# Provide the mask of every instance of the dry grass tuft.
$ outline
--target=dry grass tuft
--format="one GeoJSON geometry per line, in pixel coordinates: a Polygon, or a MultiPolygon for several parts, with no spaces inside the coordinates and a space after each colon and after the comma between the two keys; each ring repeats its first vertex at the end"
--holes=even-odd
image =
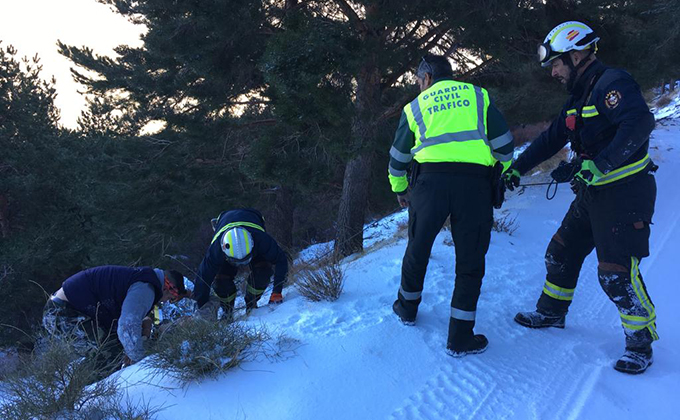
{"type": "Polygon", "coordinates": [[[519,227],[519,223],[517,221],[517,216],[513,217],[506,213],[501,215],[494,215],[494,221],[492,227],[492,231],[499,232],[503,232],[509,235],[513,235],[514,231],[515,233],[519,227]]]}
{"type": "Polygon", "coordinates": [[[340,263],[331,258],[320,262],[315,266],[308,266],[299,270],[297,274],[296,288],[302,296],[311,301],[336,301],[342,293],[344,287],[345,273],[340,263]]]}
{"type": "Polygon", "coordinates": [[[662,108],[670,104],[675,97],[677,95],[673,92],[671,92],[661,96],[654,104],[654,105],[658,110],[658,108],[662,108]]]}

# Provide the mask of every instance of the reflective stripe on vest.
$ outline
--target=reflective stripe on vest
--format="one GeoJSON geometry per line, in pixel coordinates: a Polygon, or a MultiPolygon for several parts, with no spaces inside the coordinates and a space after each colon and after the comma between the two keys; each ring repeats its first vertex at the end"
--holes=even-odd
{"type": "Polygon", "coordinates": [[[212,239],[211,244],[215,242],[219,238],[221,234],[228,230],[232,228],[241,226],[244,227],[249,227],[257,229],[265,233],[265,229],[261,226],[254,223],[248,222],[234,222],[226,225],[219,230],[212,239]]]}
{"type": "Polygon", "coordinates": [[[415,134],[416,140],[411,152],[417,162],[462,162],[493,166],[496,160],[491,153],[485,122],[490,99],[486,90],[470,84],[454,81],[440,81],[420,94],[414,101],[403,108],[411,129],[415,134]]]}
{"type": "Polygon", "coordinates": [[[631,164],[617,169],[608,173],[590,185],[598,186],[605,185],[617,181],[626,177],[640,172],[646,168],[651,161],[649,154],[648,153],[645,157],[638,161],[631,164]]]}

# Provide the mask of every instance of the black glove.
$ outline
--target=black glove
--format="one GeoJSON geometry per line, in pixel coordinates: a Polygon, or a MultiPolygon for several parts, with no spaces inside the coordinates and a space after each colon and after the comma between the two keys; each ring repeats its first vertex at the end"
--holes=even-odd
{"type": "Polygon", "coordinates": [[[506,187],[510,191],[514,191],[514,189],[520,185],[520,174],[518,170],[511,167],[502,175],[502,180],[506,187]]]}
{"type": "Polygon", "coordinates": [[[578,173],[581,168],[581,164],[580,160],[574,160],[568,163],[564,161],[561,161],[556,169],[553,170],[550,175],[557,183],[562,183],[571,182],[576,174],[578,173]]]}

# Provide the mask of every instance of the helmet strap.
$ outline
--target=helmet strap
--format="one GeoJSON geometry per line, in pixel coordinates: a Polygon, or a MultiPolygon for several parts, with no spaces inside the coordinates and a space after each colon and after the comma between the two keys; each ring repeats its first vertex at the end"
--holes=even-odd
{"type": "Polygon", "coordinates": [[[564,63],[568,66],[570,71],[569,80],[566,87],[570,93],[574,88],[578,77],[578,70],[585,66],[588,61],[588,59],[593,53],[593,49],[588,49],[588,54],[577,64],[579,65],[574,65],[571,56],[568,52],[562,55],[561,57],[564,63]]]}

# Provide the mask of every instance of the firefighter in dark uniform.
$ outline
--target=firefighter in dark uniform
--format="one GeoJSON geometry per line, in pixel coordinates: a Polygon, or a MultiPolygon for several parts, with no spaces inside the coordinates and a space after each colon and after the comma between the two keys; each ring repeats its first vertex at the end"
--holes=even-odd
{"type": "Polygon", "coordinates": [[[260,212],[254,209],[237,209],[224,212],[218,217],[214,226],[215,234],[198,271],[195,283],[194,298],[197,302],[199,316],[208,317],[216,316],[218,309],[211,304],[217,301],[227,317],[231,317],[237,292],[234,280],[240,267],[249,265],[251,272],[247,279],[247,289],[245,297],[246,310],[257,308],[257,302],[269,284],[272,274],[274,274],[274,284],[269,303],[283,303],[282,290],[288,270],[287,255],[273,238],[266,232],[264,219],[260,212]],[[211,286],[214,290],[216,299],[211,301],[210,296],[211,286]]]}
{"type": "Polygon", "coordinates": [[[543,66],[552,68],[552,76],[565,84],[571,96],[558,117],[524,152],[503,176],[510,190],[519,184],[519,176],[554,155],[568,143],[577,155],[572,186],[577,195],[558,230],[551,239],[546,252],[547,277],[535,311],[518,313],[514,319],[521,325],[532,328],[556,327],[564,328],[566,314],[573,298],[580,270],[585,257],[595,248],[598,260],[598,277],[602,288],[618,309],[626,339],[626,352],[615,364],[615,369],[628,373],[643,373],[652,362],[652,342],[658,339],[654,306],[648,294],[639,269],[640,260],[649,255],[649,236],[656,195],[656,184],[652,173],[656,168],[648,154],[649,137],[655,123],[636,83],[627,72],[603,66],[595,57],[598,38],[590,27],[582,23],[571,21],[559,25],[550,32],[539,49],[539,58],[543,66]]]}
{"type": "Polygon", "coordinates": [[[496,188],[492,184],[494,180],[500,181],[500,168],[509,168],[515,145],[503,116],[491,102],[486,89],[453,80],[451,65],[445,57],[429,55],[422,59],[416,75],[421,92],[419,96],[404,108],[390,153],[389,180],[401,206],[409,208],[408,245],[403,259],[401,285],[393,309],[404,324],[413,325],[416,318],[431,248],[446,219],[450,217],[451,231],[456,253],[456,269],[455,286],[452,298],[447,347],[447,352],[454,357],[483,352],[489,343],[485,336],[473,334],[480,290],[485,268],[485,256],[489,245],[496,188]],[[409,193],[406,170],[411,162],[417,175],[409,193]]]}

